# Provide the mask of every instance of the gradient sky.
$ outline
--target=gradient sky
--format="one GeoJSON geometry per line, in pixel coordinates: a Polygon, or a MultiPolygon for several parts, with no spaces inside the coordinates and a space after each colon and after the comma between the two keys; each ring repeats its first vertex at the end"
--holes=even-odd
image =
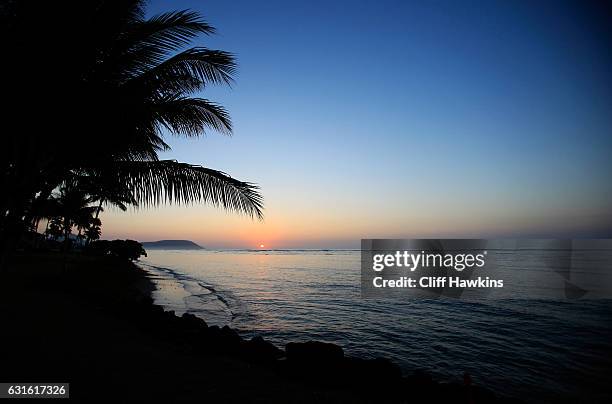
{"type": "Polygon", "coordinates": [[[587,2],[503,1],[352,1],[266,2],[191,1],[151,2],[149,13],[188,8],[200,11],[220,34],[201,38],[194,44],[231,51],[238,57],[239,71],[234,88],[210,88],[201,95],[223,104],[230,111],[235,127],[233,138],[212,133],[199,139],[168,138],[173,150],[161,156],[222,170],[239,179],[259,183],[265,198],[265,222],[258,222],[201,205],[132,210],[125,213],[108,209],[103,215],[103,238],[134,238],[142,241],[173,238],[190,239],[209,247],[254,247],[262,243],[271,248],[311,248],[358,247],[360,238],[537,236],[569,237],[612,236],[612,54],[609,10],[584,8],[587,2]]]}

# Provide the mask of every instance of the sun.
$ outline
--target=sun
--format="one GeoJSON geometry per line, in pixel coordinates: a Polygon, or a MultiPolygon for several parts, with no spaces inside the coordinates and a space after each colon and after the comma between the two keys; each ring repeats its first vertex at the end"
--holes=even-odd
{"type": "Polygon", "coordinates": [[[264,244],[260,244],[259,246],[260,248],[264,248],[266,246],[264,244]]]}

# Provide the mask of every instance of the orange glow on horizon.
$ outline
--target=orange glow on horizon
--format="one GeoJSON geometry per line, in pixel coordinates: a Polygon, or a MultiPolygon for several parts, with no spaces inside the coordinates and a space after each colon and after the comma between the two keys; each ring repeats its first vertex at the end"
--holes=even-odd
{"type": "Polygon", "coordinates": [[[264,248],[266,246],[264,244],[260,244],[259,246],[260,248],[264,248]]]}

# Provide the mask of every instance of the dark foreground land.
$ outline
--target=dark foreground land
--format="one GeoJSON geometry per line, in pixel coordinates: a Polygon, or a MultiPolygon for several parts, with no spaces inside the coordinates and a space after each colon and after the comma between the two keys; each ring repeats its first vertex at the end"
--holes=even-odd
{"type": "Polygon", "coordinates": [[[150,400],[157,402],[335,402],[416,402],[477,403],[506,402],[484,389],[470,385],[440,384],[421,374],[402,377],[396,365],[384,360],[364,360],[345,357],[340,346],[319,343],[289,344],[282,351],[262,339],[244,340],[230,328],[208,327],[204,321],[189,315],[178,317],[153,304],[148,295],[154,286],[144,272],[131,263],[110,257],[94,257],[46,253],[37,255],[20,255],[10,258],[6,269],[0,275],[0,382],[69,382],[71,399],[90,402],[124,402],[150,400]]]}

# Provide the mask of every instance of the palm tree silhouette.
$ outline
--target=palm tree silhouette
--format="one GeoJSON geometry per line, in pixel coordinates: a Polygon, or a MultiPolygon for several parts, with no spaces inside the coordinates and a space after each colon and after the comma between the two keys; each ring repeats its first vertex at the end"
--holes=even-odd
{"type": "Polygon", "coordinates": [[[69,249],[71,242],[70,237],[73,227],[77,227],[78,233],[77,238],[83,238],[83,232],[101,224],[99,220],[93,216],[98,207],[90,205],[93,199],[73,184],[68,184],[61,187],[58,192],[51,195],[34,215],[37,219],[46,218],[51,229],[48,233],[53,235],[56,240],[61,233],[64,240],[64,249],[69,249]]]}
{"type": "Polygon", "coordinates": [[[33,219],[26,214],[33,203],[48,198],[54,190],[74,176],[89,177],[105,184],[106,194],[96,196],[100,208],[105,203],[133,204],[143,206],[171,203],[203,202],[261,219],[264,204],[257,185],[235,179],[221,171],[171,160],[159,160],[158,152],[171,149],[164,140],[166,135],[199,136],[210,131],[231,135],[232,126],[228,112],[221,106],[198,95],[208,85],[231,85],[236,67],[234,57],[228,52],[200,47],[185,48],[197,35],[211,35],[216,31],[196,13],[189,11],[168,12],[146,19],[143,2],[132,0],[119,2],[96,0],[75,4],[12,0],[0,4],[0,35],[5,61],[0,75],[6,98],[13,101],[5,108],[7,143],[0,152],[0,187],[14,191],[0,195],[0,228],[4,236],[33,219]],[[33,44],[43,44],[33,49],[33,44]]]}

